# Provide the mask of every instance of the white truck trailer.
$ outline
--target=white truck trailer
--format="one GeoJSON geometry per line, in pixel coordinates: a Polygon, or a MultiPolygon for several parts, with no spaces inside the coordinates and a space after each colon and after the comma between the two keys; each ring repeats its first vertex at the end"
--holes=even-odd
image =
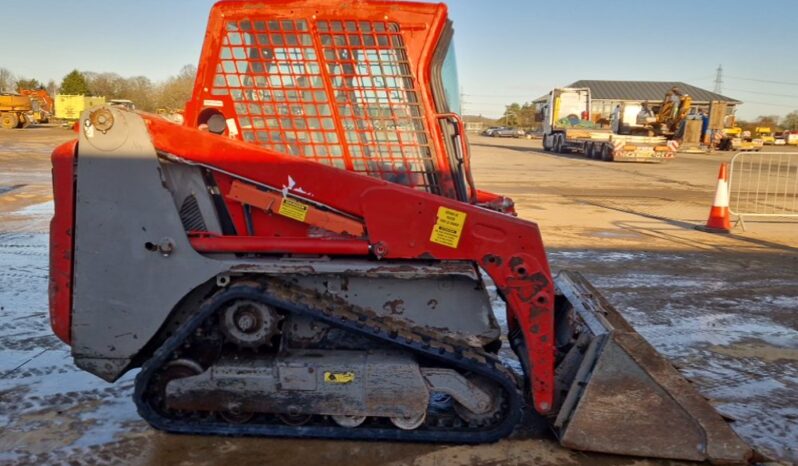
{"type": "Polygon", "coordinates": [[[561,153],[572,152],[580,153],[591,159],[610,161],[660,162],[675,157],[677,145],[675,141],[670,141],[663,136],[620,135],[613,131],[611,125],[599,126],[591,121],[591,97],[589,88],[557,88],[551,91],[543,108],[543,150],[561,153]]]}

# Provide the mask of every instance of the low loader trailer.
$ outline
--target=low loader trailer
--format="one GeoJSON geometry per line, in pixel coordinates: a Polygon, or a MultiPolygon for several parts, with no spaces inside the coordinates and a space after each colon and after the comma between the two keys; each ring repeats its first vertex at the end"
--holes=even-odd
{"type": "Polygon", "coordinates": [[[559,153],[575,152],[596,160],[624,162],[661,162],[674,158],[678,145],[675,141],[671,141],[663,136],[649,136],[617,134],[610,127],[601,127],[591,121],[591,97],[589,88],[559,88],[553,90],[543,108],[543,150],[559,153]]]}
{"type": "Polygon", "coordinates": [[[548,139],[544,136],[544,150],[562,153],[573,152],[582,154],[591,159],[607,161],[644,162],[661,162],[675,157],[675,146],[661,136],[618,135],[607,129],[596,129],[566,128],[554,131],[548,139]]]}

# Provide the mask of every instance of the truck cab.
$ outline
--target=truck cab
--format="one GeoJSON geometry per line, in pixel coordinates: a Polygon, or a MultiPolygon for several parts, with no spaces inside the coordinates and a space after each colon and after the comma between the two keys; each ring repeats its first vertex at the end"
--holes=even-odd
{"type": "Polygon", "coordinates": [[[786,145],[798,145],[798,130],[787,130],[782,133],[783,135],[783,141],[784,139],[786,145]]]}
{"type": "Polygon", "coordinates": [[[542,108],[543,114],[543,127],[544,135],[549,135],[554,133],[559,130],[570,128],[588,123],[591,112],[591,97],[589,88],[559,88],[551,91],[547,101],[542,108]]]}

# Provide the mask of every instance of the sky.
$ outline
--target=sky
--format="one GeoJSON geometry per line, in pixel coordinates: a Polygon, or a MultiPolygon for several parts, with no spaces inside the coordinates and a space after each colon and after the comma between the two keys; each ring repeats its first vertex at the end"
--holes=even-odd
{"type": "MultiPolygon", "coordinates": [[[[760,7],[756,2],[734,0],[604,1],[571,0],[567,2],[525,0],[449,0],[450,17],[454,21],[458,63],[465,113],[499,117],[507,103],[531,101],[554,88],[582,79],[682,81],[713,91],[717,66],[723,65],[722,94],[744,101],[737,117],[750,120],[760,115],[783,115],[798,108],[798,61],[796,57],[798,3],[793,0],[773,0],[760,7]]],[[[0,42],[0,65],[23,77],[58,81],[71,70],[114,72],[126,77],[143,75],[157,81],[176,74],[184,64],[197,64],[212,0],[38,0],[34,2],[1,0],[4,19],[4,36],[18,39],[0,42]]]]}

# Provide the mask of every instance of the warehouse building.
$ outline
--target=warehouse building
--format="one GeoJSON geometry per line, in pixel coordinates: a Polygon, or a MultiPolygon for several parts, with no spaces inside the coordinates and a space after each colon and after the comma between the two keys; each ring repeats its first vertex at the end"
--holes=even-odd
{"type": "MultiPolygon", "coordinates": [[[[662,102],[667,92],[675,86],[690,96],[693,100],[691,113],[696,113],[701,109],[708,111],[711,101],[718,101],[727,104],[727,114],[733,114],[741,101],[681,82],[669,81],[617,81],[595,80],[580,80],[564,87],[579,88],[590,88],[592,98],[592,116],[594,120],[609,117],[615,107],[622,102],[631,103],[650,102],[654,107],[658,107],[658,103],[662,102]]],[[[544,95],[534,101],[535,105],[540,107],[546,102],[548,95],[544,95]]]]}

